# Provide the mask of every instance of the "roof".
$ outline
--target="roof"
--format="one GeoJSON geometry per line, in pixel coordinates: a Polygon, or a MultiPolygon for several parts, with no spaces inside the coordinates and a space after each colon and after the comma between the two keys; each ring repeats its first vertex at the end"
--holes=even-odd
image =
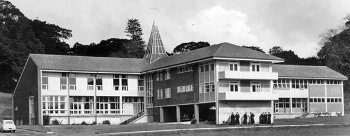
{"type": "Polygon", "coordinates": [[[29,57],[34,61],[36,65],[42,69],[49,70],[56,70],[79,71],[88,71],[111,72],[115,72],[136,73],[140,73],[148,64],[147,60],[136,58],[124,58],[102,57],[96,57],[80,56],[58,55],[35,54],[30,54],[29,57]]]}
{"type": "Polygon", "coordinates": [[[181,64],[195,61],[210,58],[216,57],[225,58],[246,59],[270,60],[273,61],[283,61],[283,59],[267,54],[257,51],[243,47],[228,43],[222,43],[220,44],[214,45],[207,47],[175,55],[165,57],[161,58],[154,62],[149,65],[145,70],[152,70],[165,67],[181,64]]]}
{"type": "Polygon", "coordinates": [[[272,65],[272,71],[274,72],[278,72],[278,76],[280,77],[284,77],[309,78],[331,79],[346,80],[347,80],[347,77],[331,69],[326,66],[315,66],[295,65],[287,65],[276,64],[272,65]]]}
{"type": "Polygon", "coordinates": [[[150,36],[148,44],[146,50],[144,58],[145,59],[149,62],[151,63],[155,61],[160,58],[167,56],[167,55],[163,46],[163,45],[159,32],[157,25],[156,27],[153,21],[153,23],[152,30],[150,36]]]}

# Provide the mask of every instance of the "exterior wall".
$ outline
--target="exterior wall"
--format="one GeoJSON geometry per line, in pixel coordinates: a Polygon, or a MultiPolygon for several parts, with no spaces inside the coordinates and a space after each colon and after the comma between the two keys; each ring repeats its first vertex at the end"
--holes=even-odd
{"type": "Polygon", "coordinates": [[[153,112],[154,117],[153,115],[153,121],[156,122],[160,122],[160,107],[156,107],[154,108],[153,109],[154,114],[153,112]]]}
{"type": "Polygon", "coordinates": [[[327,90],[327,97],[342,97],[342,87],[344,86],[340,85],[328,85],[326,86],[327,90]]]}
{"type": "Polygon", "coordinates": [[[249,72],[250,70],[250,62],[246,61],[240,61],[240,71],[244,71],[249,72]]]}
{"type": "MultiPolygon", "coordinates": [[[[231,114],[232,113],[236,114],[234,113],[238,112],[241,118],[243,116],[246,111],[249,116],[249,112],[251,112],[255,114],[255,123],[258,124],[259,122],[259,117],[261,113],[266,112],[271,112],[269,113],[273,114],[273,109],[271,106],[271,101],[219,101],[219,122],[221,125],[224,121],[226,122],[229,118],[231,114]]],[[[242,119],[239,120],[242,121],[242,119]]]]}
{"type": "Polygon", "coordinates": [[[325,85],[323,84],[319,85],[309,85],[310,98],[311,97],[325,97],[325,85]]]}
{"type": "Polygon", "coordinates": [[[13,112],[14,116],[14,120],[17,125],[21,124],[26,125],[30,124],[29,123],[29,96],[34,96],[34,112],[35,120],[34,124],[38,124],[39,117],[38,114],[38,106],[37,108],[38,102],[38,78],[37,73],[38,75],[38,69],[37,67],[31,58],[29,58],[24,69],[15,91],[13,95],[13,107],[14,111],[13,112]]]}
{"type": "Polygon", "coordinates": [[[240,87],[241,90],[239,91],[244,92],[250,92],[250,81],[246,80],[242,80],[241,82],[240,80],[240,85],[241,89],[240,87]]]}
{"type": "Polygon", "coordinates": [[[326,107],[325,103],[310,103],[310,111],[311,113],[316,112],[326,112],[326,107]]]}
{"type": "MultiPolygon", "coordinates": [[[[108,120],[109,120],[112,125],[116,125],[119,124],[124,121],[131,117],[130,115],[126,116],[100,116],[96,118],[97,122],[95,123],[100,124],[102,124],[103,121],[108,120]]],[[[84,120],[87,124],[91,124],[95,121],[95,117],[93,116],[75,116],[73,117],[69,117],[70,123],[71,124],[81,124],[84,120]]],[[[62,124],[68,124],[68,117],[53,116],[51,117],[50,118],[50,122],[56,120],[62,124]]]]}
{"type": "Polygon", "coordinates": [[[177,73],[177,68],[171,68],[170,71],[170,79],[166,80],[158,81],[156,81],[156,76],[154,75],[158,73],[156,72],[154,73],[153,80],[153,90],[154,102],[154,106],[173,105],[191,103],[198,102],[198,78],[195,77],[198,77],[198,69],[196,65],[192,65],[192,67],[193,71],[182,73],[177,73]],[[164,91],[167,88],[171,88],[171,98],[169,98],[157,99],[157,89],[162,89],[163,91],[163,97],[165,96],[164,91]],[[193,90],[195,91],[188,92],[184,92],[178,93],[177,91],[177,87],[180,86],[185,86],[188,85],[193,85],[193,90]]]}

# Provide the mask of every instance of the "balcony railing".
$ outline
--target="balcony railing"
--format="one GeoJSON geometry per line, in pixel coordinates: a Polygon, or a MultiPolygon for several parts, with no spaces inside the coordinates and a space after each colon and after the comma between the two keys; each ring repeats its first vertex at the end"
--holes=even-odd
{"type": "Polygon", "coordinates": [[[278,73],[276,72],[247,72],[235,71],[231,71],[225,70],[227,71],[220,71],[219,74],[219,79],[235,79],[252,80],[277,80],[278,78],[278,73]]]}

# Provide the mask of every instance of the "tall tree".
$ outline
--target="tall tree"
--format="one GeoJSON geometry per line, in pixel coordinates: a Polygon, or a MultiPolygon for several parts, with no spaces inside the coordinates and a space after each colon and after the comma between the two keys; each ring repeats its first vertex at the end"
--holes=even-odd
{"type": "Polygon", "coordinates": [[[285,59],[284,60],[283,64],[299,64],[300,62],[300,58],[296,55],[294,51],[290,50],[284,50],[279,46],[275,46],[269,50],[269,54],[285,59]]]}
{"type": "Polygon", "coordinates": [[[323,46],[319,52],[317,54],[321,61],[321,63],[349,77],[350,77],[350,24],[350,15],[348,15],[345,19],[345,23],[343,27],[339,29],[332,29],[327,32],[323,36],[321,43],[323,46]]]}
{"type": "Polygon", "coordinates": [[[201,48],[210,46],[211,45],[207,42],[203,42],[201,41],[199,42],[192,42],[182,43],[174,48],[173,52],[174,54],[178,54],[186,52],[193,50],[195,50],[201,48]]]}
{"type": "Polygon", "coordinates": [[[241,46],[247,48],[258,51],[264,53],[265,53],[260,47],[256,46],[241,46]]]}
{"type": "Polygon", "coordinates": [[[138,19],[132,18],[134,19],[129,19],[127,23],[127,26],[124,32],[126,33],[129,38],[130,36],[131,42],[132,43],[128,43],[129,48],[133,51],[132,53],[139,58],[142,58],[144,54],[145,43],[142,38],[142,36],[143,34],[141,25],[138,19]]]}

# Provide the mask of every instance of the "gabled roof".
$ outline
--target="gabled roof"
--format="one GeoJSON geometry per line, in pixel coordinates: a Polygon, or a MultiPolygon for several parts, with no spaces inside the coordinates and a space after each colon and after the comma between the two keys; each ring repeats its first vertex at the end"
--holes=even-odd
{"type": "Polygon", "coordinates": [[[293,78],[309,78],[326,79],[330,79],[347,80],[347,77],[331,69],[326,66],[315,66],[295,65],[287,65],[276,64],[272,65],[272,71],[274,72],[278,72],[278,76],[280,77],[293,78]]]}
{"type": "Polygon", "coordinates": [[[44,70],[53,70],[76,71],[109,72],[134,73],[140,73],[148,64],[147,60],[136,58],[124,58],[102,57],[96,57],[80,56],[58,55],[35,54],[30,54],[29,56],[35,63],[38,67],[44,70]]]}
{"type": "Polygon", "coordinates": [[[245,59],[267,60],[276,61],[283,61],[283,59],[267,54],[257,51],[243,47],[228,43],[222,43],[220,44],[214,45],[207,47],[175,55],[165,57],[161,58],[154,62],[149,65],[145,70],[152,70],[165,67],[182,64],[204,59],[216,57],[219,58],[224,58],[245,59]]]}

